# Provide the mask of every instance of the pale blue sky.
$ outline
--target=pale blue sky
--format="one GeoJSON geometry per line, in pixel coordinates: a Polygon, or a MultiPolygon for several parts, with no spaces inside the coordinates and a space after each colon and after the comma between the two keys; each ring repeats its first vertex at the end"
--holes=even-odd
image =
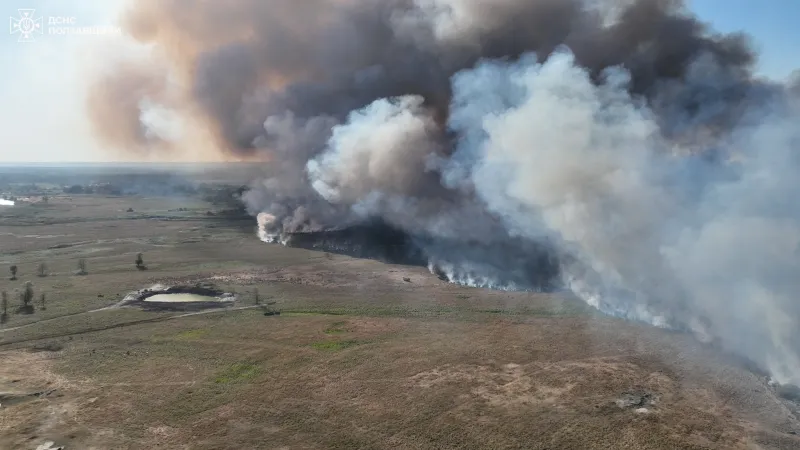
{"type": "Polygon", "coordinates": [[[753,37],[756,47],[760,52],[759,74],[780,79],[787,77],[794,69],[800,69],[800,0],[689,0],[688,3],[693,11],[705,21],[711,23],[714,29],[723,32],[745,31],[753,37]]]}
{"type": "MultiPolygon", "coordinates": [[[[125,39],[118,36],[76,36],[48,35],[45,29],[45,35],[36,36],[36,43],[19,43],[15,35],[0,33],[0,58],[3,70],[0,75],[0,162],[77,161],[99,161],[107,158],[92,138],[83,110],[87,73],[101,68],[110,61],[109,52],[113,53],[125,39]]],[[[751,35],[762,55],[758,73],[772,78],[784,79],[796,68],[800,68],[800,0],[689,0],[690,7],[721,32],[744,31],[751,35]]],[[[114,24],[116,18],[130,0],[2,0],[0,15],[17,17],[19,7],[36,9],[36,16],[64,16],[76,18],[76,26],[105,26],[114,24]]]]}

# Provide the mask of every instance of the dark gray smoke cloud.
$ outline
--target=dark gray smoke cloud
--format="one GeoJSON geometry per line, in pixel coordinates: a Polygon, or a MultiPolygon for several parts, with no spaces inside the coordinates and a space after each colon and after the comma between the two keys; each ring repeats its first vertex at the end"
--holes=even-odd
{"type": "Polygon", "coordinates": [[[265,240],[283,241],[293,233],[344,228],[377,221],[408,234],[436,272],[453,281],[482,286],[529,289],[546,286],[553,275],[589,303],[605,312],[670,328],[685,329],[755,360],[781,381],[800,382],[800,305],[792,296],[800,287],[800,210],[792,201],[798,191],[800,99],[797,79],[785,85],[753,77],[756,58],[745,36],[714,34],[677,0],[346,0],[196,2],[147,0],[136,2],[126,20],[131,36],[154,47],[159,57],[151,73],[168,73],[172,81],[165,96],[150,77],[131,77],[124,66],[98,84],[92,103],[101,116],[95,121],[101,137],[121,148],[148,145],[136,124],[136,99],[171,98],[168,108],[209,130],[218,151],[231,156],[269,160],[267,177],[255,183],[244,198],[265,240]]]}

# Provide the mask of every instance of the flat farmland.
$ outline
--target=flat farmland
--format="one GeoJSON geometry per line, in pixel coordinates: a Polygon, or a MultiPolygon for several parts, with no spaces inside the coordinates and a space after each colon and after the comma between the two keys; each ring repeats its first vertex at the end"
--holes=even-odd
{"type": "Polygon", "coordinates": [[[255,237],[255,221],[228,217],[199,198],[80,195],[54,195],[46,203],[0,208],[0,289],[9,295],[8,317],[0,330],[0,448],[34,448],[49,441],[68,449],[317,448],[738,449],[791,449],[800,446],[795,405],[746,364],[684,335],[599,315],[569,295],[494,291],[447,284],[421,267],[397,265],[263,243],[255,237]],[[128,293],[153,286],[191,286],[199,283],[210,284],[237,297],[229,307],[196,312],[148,311],[119,304],[128,293]],[[19,295],[29,280],[34,291],[33,314],[18,313],[19,295]],[[140,252],[148,270],[138,270],[133,262],[140,252]],[[85,260],[87,275],[77,274],[80,259],[85,260]],[[9,266],[17,265],[17,280],[11,280],[9,266]],[[46,264],[46,276],[38,276],[41,263],[46,264]]]}

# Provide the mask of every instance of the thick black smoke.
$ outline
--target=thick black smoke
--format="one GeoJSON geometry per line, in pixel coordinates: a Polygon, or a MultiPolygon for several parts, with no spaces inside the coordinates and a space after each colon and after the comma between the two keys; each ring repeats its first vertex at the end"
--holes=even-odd
{"type": "Polygon", "coordinates": [[[180,146],[180,142],[162,142],[161,135],[138,126],[146,105],[170,98],[164,106],[191,124],[186,134],[207,130],[218,150],[234,158],[268,159],[267,177],[256,183],[244,197],[252,214],[258,215],[260,236],[270,242],[317,230],[328,245],[357,241],[358,249],[371,248],[382,236],[409,250],[408,257],[430,262],[433,270],[452,281],[501,288],[550,288],[555,279],[601,310],[661,326],[687,329],[756,360],[781,380],[800,381],[800,306],[793,296],[800,286],[800,209],[789,200],[799,193],[800,97],[796,84],[788,85],[756,79],[752,72],[756,57],[745,36],[714,34],[677,0],[241,0],[235,2],[138,1],[127,18],[130,35],[155,47],[154,69],[139,71],[146,83],[138,89],[134,78],[112,74],[97,84],[103,94],[91,97],[99,135],[115,145],[139,149],[157,134],[156,152],[180,146]],[[369,234],[365,224],[379,223],[401,234],[369,234]],[[152,74],[169,73],[170,82],[155,82],[152,74]]]}

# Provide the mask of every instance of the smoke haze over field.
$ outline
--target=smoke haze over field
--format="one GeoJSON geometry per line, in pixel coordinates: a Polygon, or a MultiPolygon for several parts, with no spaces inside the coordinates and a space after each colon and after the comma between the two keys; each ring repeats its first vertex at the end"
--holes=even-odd
{"type": "Polygon", "coordinates": [[[800,382],[800,303],[793,297],[800,287],[800,210],[792,199],[799,194],[800,83],[785,86],[752,77],[756,57],[745,36],[716,34],[693,17],[678,0],[345,0],[198,2],[139,0],[126,17],[126,30],[140,42],[152,45],[153,59],[126,61],[98,79],[88,102],[98,137],[111,145],[137,152],[167,152],[207,137],[214,150],[233,158],[268,160],[273,175],[255,183],[244,198],[265,239],[280,239],[287,233],[328,230],[379,221],[410,236],[435,268],[453,281],[493,287],[531,289],[544,286],[540,269],[557,278],[587,302],[608,313],[666,327],[690,330],[767,367],[779,381],[800,382]],[[183,125],[177,135],[143,119],[154,108],[183,125]],[[550,269],[551,258],[558,258],[557,274],[550,269]]]}

